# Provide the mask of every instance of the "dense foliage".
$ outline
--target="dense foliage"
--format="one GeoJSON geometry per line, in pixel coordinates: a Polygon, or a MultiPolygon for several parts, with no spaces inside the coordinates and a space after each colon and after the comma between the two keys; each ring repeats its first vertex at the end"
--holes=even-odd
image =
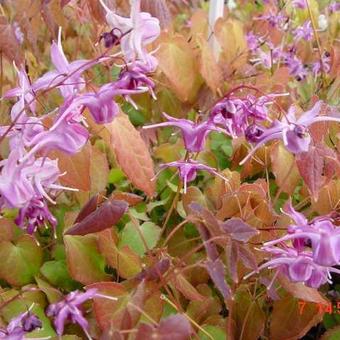
{"type": "Polygon", "coordinates": [[[339,105],[340,83],[340,3],[324,0],[259,1],[187,0],[0,0],[0,210],[0,338],[18,340],[29,338],[50,339],[243,339],[340,339],[340,209],[340,116],[339,105]]]}

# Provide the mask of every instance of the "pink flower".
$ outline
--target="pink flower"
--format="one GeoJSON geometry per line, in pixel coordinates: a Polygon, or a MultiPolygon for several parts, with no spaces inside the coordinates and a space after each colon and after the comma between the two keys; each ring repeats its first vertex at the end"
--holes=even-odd
{"type": "Polygon", "coordinates": [[[32,113],[35,113],[36,107],[35,93],[32,89],[30,81],[26,72],[23,67],[19,70],[17,69],[18,78],[19,82],[19,86],[10,90],[5,93],[3,98],[19,97],[19,101],[12,107],[11,114],[11,118],[13,122],[21,112],[24,114],[25,103],[29,107],[32,113]]]}
{"type": "Polygon", "coordinates": [[[161,164],[160,167],[162,170],[169,167],[177,167],[179,170],[179,175],[184,185],[184,193],[186,193],[187,189],[187,183],[192,181],[195,180],[197,173],[198,170],[203,170],[215,175],[225,180],[226,180],[223,176],[218,173],[217,170],[206,165],[200,163],[191,159],[187,161],[176,161],[164,164],[161,164]]]}
{"type": "MultiPolygon", "coordinates": [[[[295,108],[291,106],[287,114],[283,117],[281,121],[275,120],[269,128],[260,128],[255,131],[257,135],[255,140],[256,145],[255,146],[245,159],[242,160],[240,164],[244,164],[261,146],[272,140],[281,139],[288,151],[296,154],[308,151],[311,140],[311,138],[308,130],[309,126],[316,122],[327,121],[335,121],[340,122],[340,118],[335,116],[318,116],[321,110],[322,101],[318,101],[312,108],[304,113],[297,119],[295,115],[295,108]]],[[[255,141],[253,140],[249,139],[249,141],[255,141]]]]}
{"type": "Polygon", "coordinates": [[[81,309],[81,305],[86,301],[95,297],[97,292],[97,289],[90,289],[85,292],[81,292],[77,290],[70,293],[61,301],[57,303],[51,304],[47,309],[47,315],[54,318],[54,323],[58,335],[61,336],[63,333],[66,321],[70,321],[73,323],[77,323],[87,334],[88,322],[83,315],[81,309]]]}
{"type": "Polygon", "coordinates": [[[307,7],[306,0],[292,0],[291,4],[292,4],[293,7],[301,9],[305,9],[307,7]]]}
{"type": "Polygon", "coordinates": [[[51,48],[51,60],[56,69],[48,72],[40,78],[35,81],[32,87],[35,91],[51,88],[56,86],[60,89],[62,96],[66,99],[76,94],[85,87],[85,80],[81,76],[82,73],[101,61],[99,60],[79,60],[69,63],[63,51],[61,43],[61,30],[60,28],[58,38],[58,43],[53,42],[51,48]]]}
{"type": "Polygon", "coordinates": [[[28,234],[32,234],[40,227],[45,226],[47,221],[54,229],[56,227],[57,221],[54,217],[50,212],[45,202],[42,198],[36,197],[31,200],[26,206],[20,209],[18,215],[15,220],[15,223],[22,229],[26,230],[28,234]]]}
{"type": "Polygon", "coordinates": [[[121,17],[109,9],[102,0],[99,0],[106,11],[106,19],[111,28],[120,30],[122,32],[121,43],[122,50],[127,62],[132,62],[138,60],[142,61],[144,64],[149,65],[151,69],[155,69],[157,66],[157,60],[145,50],[145,46],[156,40],[160,33],[160,27],[159,20],[148,13],[140,11],[140,0],[131,0],[131,11],[130,18],[121,17]]]}
{"type": "Polygon", "coordinates": [[[312,40],[313,38],[313,30],[312,25],[310,20],[308,20],[301,26],[299,26],[293,31],[294,41],[297,42],[302,39],[308,41],[312,40]]]}
{"type": "Polygon", "coordinates": [[[42,323],[38,317],[29,311],[22,313],[17,316],[10,321],[6,328],[0,328],[0,337],[9,340],[24,340],[26,334],[31,332],[37,329],[42,327],[42,323]]]}
{"type": "Polygon", "coordinates": [[[226,132],[223,129],[216,127],[214,123],[210,121],[205,121],[201,123],[195,123],[189,120],[185,119],[179,119],[175,118],[163,113],[164,117],[169,121],[142,127],[145,129],[170,126],[178,127],[181,131],[186,149],[190,152],[199,152],[204,149],[205,141],[208,134],[212,131],[226,132]]]}
{"type": "MultiPolygon", "coordinates": [[[[267,268],[270,269],[276,269],[276,272],[271,283],[268,287],[269,290],[279,273],[286,275],[292,282],[301,282],[313,288],[318,288],[323,284],[328,282],[331,283],[330,274],[331,272],[340,273],[340,270],[332,267],[322,266],[315,263],[310,252],[306,251],[304,252],[300,252],[293,248],[289,247],[284,247],[282,248],[266,246],[261,249],[273,255],[272,259],[259,266],[258,271],[267,268]]],[[[257,272],[254,271],[245,276],[245,279],[257,272]]]]}

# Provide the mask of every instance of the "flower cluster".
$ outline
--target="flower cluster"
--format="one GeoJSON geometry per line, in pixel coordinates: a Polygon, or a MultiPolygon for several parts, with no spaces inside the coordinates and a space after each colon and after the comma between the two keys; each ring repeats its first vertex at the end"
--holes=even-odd
{"type": "MultiPolygon", "coordinates": [[[[247,37],[248,48],[251,54],[251,61],[254,66],[261,66],[266,69],[273,69],[274,65],[285,65],[289,69],[290,75],[299,81],[303,80],[310,74],[316,77],[322,73],[326,74],[330,72],[330,60],[328,52],[323,53],[321,60],[319,54],[315,61],[309,63],[305,63],[298,53],[298,47],[300,42],[305,41],[312,41],[314,38],[314,29],[311,20],[307,20],[300,25],[296,25],[292,19],[285,16],[281,11],[277,13],[271,11],[265,15],[257,17],[256,20],[267,21],[271,27],[283,32],[282,43],[275,46],[268,36],[270,35],[260,36],[252,31],[248,32],[247,37]],[[292,44],[285,44],[286,39],[290,40],[292,44]]],[[[318,22],[319,30],[325,30],[328,25],[325,14],[320,14],[318,22]]],[[[291,3],[294,9],[304,9],[308,6],[305,0],[298,0],[291,3]]],[[[329,13],[340,10],[334,3],[329,6],[329,13]]]]}
{"type": "Polygon", "coordinates": [[[82,73],[95,65],[107,61],[111,57],[103,56],[90,60],[77,60],[69,63],[64,53],[61,42],[61,30],[59,30],[58,42],[53,42],[51,48],[51,59],[55,69],[48,72],[32,83],[23,66],[18,72],[19,86],[6,92],[4,98],[18,98],[11,110],[11,125],[0,127],[1,140],[8,137],[10,149],[8,158],[1,161],[0,186],[0,208],[19,209],[18,216],[15,221],[22,228],[31,234],[39,227],[49,224],[54,228],[57,222],[48,209],[47,202],[55,203],[53,198],[58,190],[78,190],[58,185],[58,179],[62,175],[58,167],[58,161],[48,158],[49,151],[57,150],[70,155],[78,153],[90,138],[83,112],[88,109],[97,125],[109,123],[119,114],[119,107],[115,99],[119,95],[135,105],[130,95],[149,92],[154,96],[154,84],[149,75],[157,66],[157,60],[145,50],[146,46],[157,38],[160,32],[159,21],[148,13],[140,12],[140,1],[134,1],[130,18],[121,18],[106,7],[107,19],[114,31],[124,32],[114,44],[104,43],[111,46],[120,43],[126,61],[117,80],[102,86],[94,91],[86,92],[86,83],[82,73]],[[41,116],[37,116],[37,104],[39,95],[55,88],[59,90],[64,102],[58,109],[41,116]]]}
{"type": "Polygon", "coordinates": [[[328,216],[318,217],[309,222],[304,215],[294,210],[290,202],[283,211],[295,222],[288,227],[288,234],[278,239],[271,241],[265,243],[261,249],[271,254],[273,258],[259,267],[259,270],[266,268],[278,270],[273,279],[280,273],[285,275],[293,282],[302,282],[308,286],[316,288],[328,282],[331,283],[331,272],[340,273],[340,270],[333,267],[340,264],[340,229],[334,226],[332,219],[328,216]],[[290,242],[290,244],[285,243],[290,242]]]}

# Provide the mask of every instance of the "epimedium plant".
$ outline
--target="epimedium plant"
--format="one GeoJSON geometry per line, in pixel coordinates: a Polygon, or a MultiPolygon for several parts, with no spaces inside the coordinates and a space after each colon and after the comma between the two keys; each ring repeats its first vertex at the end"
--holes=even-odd
{"type": "Polygon", "coordinates": [[[36,1],[18,0],[1,3],[0,39],[1,77],[0,271],[1,286],[0,337],[19,340],[27,338],[105,339],[297,339],[309,334],[316,338],[331,339],[340,335],[340,322],[338,318],[340,243],[338,207],[340,165],[337,151],[340,119],[339,104],[339,5],[334,2],[313,0],[240,2],[209,1],[149,0],[113,1],[36,1]]]}

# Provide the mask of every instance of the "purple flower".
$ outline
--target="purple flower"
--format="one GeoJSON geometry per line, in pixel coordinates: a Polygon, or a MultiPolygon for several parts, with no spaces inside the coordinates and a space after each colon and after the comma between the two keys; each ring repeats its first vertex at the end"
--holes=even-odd
{"type": "Polygon", "coordinates": [[[300,81],[304,79],[307,75],[307,71],[304,65],[300,59],[294,55],[287,54],[284,59],[284,64],[288,67],[290,74],[296,78],[296,80],[300,81]]]}
{"type": "Polygon", "coordinates": [[[156,124],[142,127],[145,129],[161,127],[172,126],[178,127],[181,131],[187,151],[192,152],[199,152],[204,149],[205,141],[208,134],[212,131],[226,132],[223,129],[216,127],[214,123],[210,120],[199,123],[195,123],[189,120],[185,119],[179,119],[175,118],[163,113],[164,117],[169,121],[156,124]]]}
{"type": "Polygon", "coordinates": [[[328,8],[330,12],[330,13],[334,13],[335,12],[340,11],[340,3],[338,2],[332,2],[329,6],[328,8]]]}
{"type": "Polygon", "coordinates": [[[262,43],[261,38],[256,35],[251,31],[252,32],[248,32],[246,36],[247,42],[248,47],[251,52],[256,52],[256,50],[260,47],[261,43],[262,43]]]}
{"type": "MultiPolygon", "coordinates": [[[[339,264],[340,260],[340,228],[335,227],[330,219],[326,218],[318,219],[313,221],[308,225],[300,225],[290,226],[289,230],[290,234],[284,236],[276,240],[265,243],[265,246],[271,246],[284,241],[293,240],[300,240],[308,239],[311,241],[312,251],[312,258],[315,263],[322,266],[333,266],[339,264]]],[[[298,244],[298,248],[303,245],[298,244]]]]}
{"type": "Polygon", "coordinates": [[[186,193],[187,189],[187,183],[192,181],[195,180],[197,173],[198,170],[203,170],[215,175],[225,180],[226,180],[223,176],[218,173],[217,170],[206,165],[204,165],[196,161],[189,159],[191,160],[185,161],[176,161],[164,164],[161,164],[160,167],[162,170],[169,167],[174,167],[178,168],[180,177],[183,182],[184,186],[184,193],[186,193]]]}
{"type": "Polygon", "coordinates": [[[331,60],[329,52],[325,52],[322,56],[322,61],[319,60],[313,63],[312,66],[312,72],[315,77],[317,77],[323,70],[325,73],[329,73],[331,68],[330,64],[331,60]]]}
{"type": "MultiPolygon", "coordinates": [[[[275,97],[285,95],[283,94],[268,94],[270,95],[258,97],[251,95],[247,95],[246,98],[237,98],[227,97],[218,102],[212,109],[210,113],[210,118],[215,124],[222,125],[226,130],[228,134],[234,137],[242,135],[248,128],[249,124],[249,120],[254,121],[254,120],[263,121],[268,119],[268,110],[267,106],[272,104],[275,97]]],[[[249,129],[247,133],[251,132],[249,129]]]]}
{"type": "Polygon", "coordinates": [[[27,145],[33,148],[19,161],[24,162],[34,155],[37,152],[42,150],[47,153],[49,151],[55,149],[59,150],[68,154],[74,154],[80,151],[80,150],[86,143],[89,137],[88,130],[75,120],[72,114],[79,115],[80,112],[67,110],[67,106],[65,104],[61,109],[60,117],[59,115],[51,128],[45,131],[40,132],[33,137],[27,145]]]}
{"type": "Polygon", "coordinates": [[[335,116],[318,116],[321,110],[322,101],[318,101],[311,109],[305,112],[297,119],[295,115],[295,108],[291,106],[287,114],[283,117],[281,121],[275,120],[272,125],[257,136],[255,146],[245,159],[242,160],[240,164],[244,164],[261,146],[272,140],[281,139],[288,151],[296,154],[308,151],[311,140],[311,138],[308,130],[309,126],[316,122],[327,121],[335,121],[340,122],[340,118],[335,116]]]}
{"type": "Polygon", "coordinates": [[[86,319],[83,315],[81,309],[81,305],[86,301],[95,297],[98,289],[90,289],[85,292],[81,292],[77,290],[70,293],[60,302],[49,305],[46,312],[47,315],[54,318],[54,324],[58,335],[62,336],[66,321],[70,321],[73,323],[77,323],[87,334],[88,323],[86,319]]]}
{"type": "Polygon", "coordinates": [[[263,20],[267,21],[270,25],[271,26],[279,29],[283,29],[288,19],[282,12],[276,13],[275,14],[272,10],[267,14],[256,18],[253,20],[263,20]]]}
{"type": "Polygon", "coordinates": [[[312,25],[310,20],[308,21],[306,21],[303,25],[296,28],[293,32],[294,37],[294,41],[297,42],[302,39],[308,41],[312,40],[313,38],[313,30],[312,25]]]}
{"type": "Polygon", "coordinates": [[[121,45],[122,50],[125,57],[128,62],[139,60],[153,69],[157,68],[157,60],[145,51],[145,46],[156,40],[160,33],[160,27],[159,20],[148,13],[140,11],[140,0],[130,1],[131,5],[131,11],[130,18],[121,17],[109,9],[102,0],[99,0],[106,11],[106,19],[111,28],[120,30],[122,32],[121,45]]]}
{"type": "Polygon", "coordinates": [[[307,7],[306,0],[292,0],[291,4],[292,4],[293,7],[301,9],[305,9],[307,7]]]}
{"type": "Polygon", "coordinates": [[[38,228],[44,226],[48,222],[54,229],[57,225],[57,221],[54,217],[50,212],[44,200],[40,197],[36,197],[29,201],[26,206],[20,209],[17,217],[14,222],[22,229],[26,230],[28,234],[33,234],[38,228]]]}
{"type": "MultiPolygon", "coordinates": [[[[154,99],[157,99],[153,90],[156,84],[147,75],[153,71],[148,66],[140,62],[136,62],[121,70],[119,78],[115,85],[117,88],[130,90],[141,91],[149,91],[154,99]]],[[[130,101],[130,99],[128,99],[128,95],[125,94],[124,97],[130,101]]]]}
{"type": "Polygon", "coordinates": [[[0,338],[11,340],[25,340],[25,334],[33,331],[38,328],[42,328],[42,324],[36,315],[33,314],[29,311],[17,315],[19,316],[13,318],[5,329],[0,329],[0,338]]]}
{"type": "Polygon", "coordinates": [[[25,104],[29,107],[32,113],[35,113],[36,107],[35,93],[32,89],[30,81],[26,72],[23,67],[19,70],[17,69],[18,78],[19,82],[19,86],[10,90],[5,93],[3,98],[19,97],[19,101],[12,107],[11,114],[11,118],[13,122],[22,111],[24,114],[25,104]]]}
{"type": "Polygon", "coordinates": [[[55,204],[46,191],[52,191],[65,189],[70,190],[76,190],[61,186],[56,183],[60,175],[57,163],[57,160],[51,160],[46,157],[27,161],[23,163],[18,161],[21,156],[21,151],[17,149],[13,149],[7,159],[1,162],[2,168],[0,178],[0,192],[1,196],[0,201],[0,206],[8,208],[25,208],[29,202],[37,196],[45,198],[55,204]]]}
{"type": "Polygon", "coordinates": [[[79,60],[69,63],[63,51],[61,43],[61,30],[60,28],[58,38],[58,43],[53,42],[51,48],[51,60],[56,69],[48,72],[36,81],[31,87],[36,91],[51,88],[58,85],[60,89],[62,96],[66,99],[74,95],[84,88],[85,82],[81,75],[84,71],[101,61],[99,60],[90,61],[88,60],[79,60]]]}
{"type": "MultiPolygon", "coordinates": [[[[313,260],[311,252],[302,252],[290,247],[284,247],[282,248],[265,246],[261,249],[273,255],[273,258],[260,266],[257,271],[267,268],[270,269],[276,269],[277,271],[269,287],[270,287],[279,273],[286,275],[292,282],[301,282],[311,287],[316,288],[327,282],[331,283],[330,274],[331,272],[340,273],[340,270],[330,267],[318,265],[313,260]]],[[[255,271],[247,275],[245,279],[254,274],[255,271]]]]}
{"type": "Polygon", "coordinates": [[[1,207],[12,208],[23,207],[35,196],[35,192],[33,187],[30,181],[22,170],[23,170],[23,165],[18,164],[19,157],[21,157],[20,150],[14,148],[9,155],[8,159],[2,162],[2,166],[0,178],[0,192],[1,196],[0,205],[1,207]]]}

